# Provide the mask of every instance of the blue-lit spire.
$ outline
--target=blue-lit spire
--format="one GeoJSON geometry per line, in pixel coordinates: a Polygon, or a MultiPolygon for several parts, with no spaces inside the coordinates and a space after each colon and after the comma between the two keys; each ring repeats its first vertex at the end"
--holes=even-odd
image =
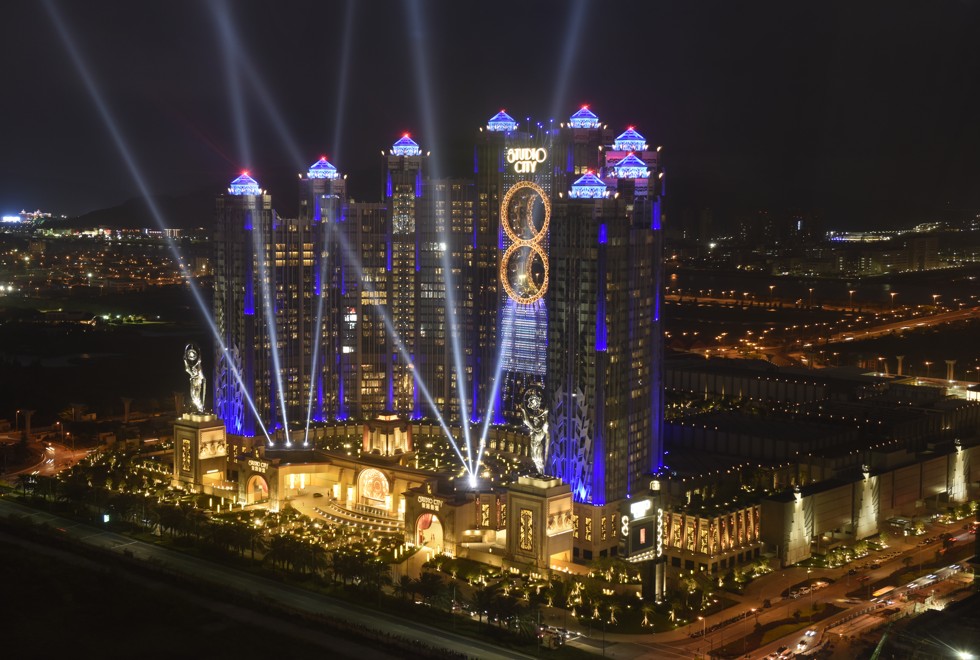
{"type": "Polygon", "coordinates": [[[606,197],[607,187],[605,183],[591,172],[587,173],[574,182],[568,197],[581,199],[598,198],[606,197]]]}
{"type": "Polygon", "coordinates": [[[624,158],[615,164],[613,168],[616,177],[633,179],[640,178],[648,178],[650,175],[650,171],[645,163],[631,152],[624,158]]]}
{"type": "Polygon", "coordinates": [[[400,156],[417,156],[421,154],[421,150],[418,144],[410,138],[410,136],[407,132],[403,137],[393,144],[391,152],[395,155],[400,156]]]}
{"type": "Polygon", "coordinates": [[[614,149],[618,151],[644,151],[647,147],[646,139],[630,126],[627,130],[615,139],[614,144],[614,149]]]}
{"type": "Polygon", "coordinates": [[[227,191],[233,195],[261,195],[262,191],[258,183],[248,175],[248,171],[244,171],[242,175],[232,181],[227,191]]]}
{"type": "Polygon", "coordinates": [[[590,111],[587,105],[580,107],[582,108],[571,116],[569,122],[573,128],[598,128],[599,124],[599,119],[594,113],[590,111]]]}
{"type": "Polygon", "coordinates": [[[336,179],[339,175],[339,174],[335,166],[328,162],[325,157],[321,157],[317,162],[311,165],[308,171],[308,177],[312,179],[317,178],[336,179]]]}
{"type": "Polygon", "coordinates": [[[489,120],[487,124],[488,131],[501,132],[510,132],[516,130],[517,126],[517,122],[502,109],[502,110],[489,120]]]}

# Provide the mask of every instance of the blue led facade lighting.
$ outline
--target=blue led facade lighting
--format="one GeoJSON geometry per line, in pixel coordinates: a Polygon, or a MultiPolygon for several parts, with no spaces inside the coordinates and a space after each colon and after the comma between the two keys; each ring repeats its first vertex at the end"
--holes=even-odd
{"type": "Polygon", "coordinates": [[[229,186],[228,192],[233,195],[261,195],[262,191],[258,183],[248,175],[247,171],[240,176],[232,181],[229,186]]]}
{"type": "Polygon", "coordinates": [[[517,126],[517,122],[502,109],[502,110],[489,120],[487,124],[487,130],[495,132],[510,132],[516,130],[517,126]]]}
{"type": "Polygon", "coordinates": [[[650,170],[645,163],[631,152],[612,167],[614,174],[617,178],[625,178],[629,179],[646,178],[650,177],[650,170]]]}
{"type": "Polygon", "coordinates": [[[607,187],[605,183],[591,172],[587,173],[574,182],[568,197],[579,199],[587,199],[604,198],[607,194],[607,187]]]}
{"type": "Polygon", "coordinates": [[[569,122],[572,128],[585,128],[590,129],[599,127],[599,119],[594,113],[589,110],[588,106],[582,106],[582,108],[571,116],[569,122]]]}
{"type": "Polygon", "coordinates": [[[310,166],[308,173],[308,177],[312,179],[335,179],[340,175],[335,166],[328,162],[325,157],[321,157],[317,162],[310,166]]]}
{"type": "Polygon", "coordinates": [[[618,151],[644,151],[647,147],[646,139],[630,126],[626,131],[616,138],[614,142],[614,149],[618,151]]]}
{"type": "Polygon", "coordinates": [[[421,154],[421,150],[418,144],[410,138],[409,134],[406,133],[403,137],[393,144],[391,151],[393,155],[400,156],[417,156],[421,154]]]}

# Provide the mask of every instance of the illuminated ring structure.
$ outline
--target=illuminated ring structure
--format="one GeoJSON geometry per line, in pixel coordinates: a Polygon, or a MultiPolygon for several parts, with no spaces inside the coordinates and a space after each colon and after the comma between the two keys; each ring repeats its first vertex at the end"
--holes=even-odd
{"type": "MultiPolygon", "coordinates": [[[[501,204],[501,223],[505,233],[512,242],[505,252],[501,260],[499,274],[500,279],[506,292],[511,299],[520,304],[530,304],[542,298],[548,288],[549,263],[541,244],[546,237],[550,222],[551,210],[551,203],[544,190],[532,181],[519,181],[507,190],[501,204]],[[515,252],[522,247],[527,247],[542,260],[544,271],[544,279],[540,288],[532,296],[523,296],[514,291],[508,277],[508,264],[515,252]],[[530,238],[522,238],[516,234],[510,224],[509,207],[514,195],[522,189],[528,189],[540,198],[544,207],[544,219],[541,228],[530,238]]],[[[527,203],[526,218],[529,225],[531,221],[533,197],[527,203]]],[[[528,262],[526,270],[531,266],[528,262]]]]}
{"type": "Polygon", "coordinates": [[[541,298],[547,291],[549,280],[549,266],[547,258],[540,244],[526,241],[519,243],[513,243],[506,250],[501,261],[500,277],[505,290],[509,297],[519,304],[530,304],[541,298]],[[522,296],[513,290],[507,274],[507,265],[515,252],[522,248],[528,248],[542,259],[544,270],[544,279],[540,288],[532,296],[522,296]]]}
{"type": "MultiPolygon", "coordinates": [[[[551,212],[551,204],[544,190],[534,182],[528,181],[520,181],[513,185],[505,194],[501,204],[501,221],[506,235],[515,243],[529,244],[534,243],[540,243],[544,238],[549,227],[551,212]],[[529,189],[541,198],[544,208],[544,219],[541,229],[529,239],[523,239],[516,235],[510,225],[509,218],[509,207],[514,194],[523,189],[529,189]]],[[[529,200],[528,217],[530,221],[530,208],[533,198],[529,200]]]]}

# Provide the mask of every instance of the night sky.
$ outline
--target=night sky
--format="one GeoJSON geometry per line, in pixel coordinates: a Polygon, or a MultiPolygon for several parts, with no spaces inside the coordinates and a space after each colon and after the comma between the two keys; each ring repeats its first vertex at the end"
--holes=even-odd
{"type": "Polygon", "coordinates": [[[60,16],[154,193],[181,194],[210,187],[217,193],[246,166],[273,195],[275,206],[288,215],[296,206],[296,174],[323,154],[348,175],[354,198],[376,200],[382,192],[380,152],[407,130],[434,156],[443,175],[471,176],[473,134],[501,107],[520,120],[561,121],[585,102],[616,132],[632,123],[651,143],[665,146],[669,215],[710,205],[719,219],[758,208],[818,212],[829,227],[870,227],[973,216],[980,211],[980,9],[971,0],[863,3],[611,2],[334,2],[62,1],[6,0],[0,29],[3,107],[0,128],[0,209],[4,214],[31,207],[72,215],[119,203],[140,193],[55,26],[60,16]],[[414,54],[422,48],[428,72],[420,78],[414,54]],[[345,38],[350,52],[344,89],[345,38]]]}

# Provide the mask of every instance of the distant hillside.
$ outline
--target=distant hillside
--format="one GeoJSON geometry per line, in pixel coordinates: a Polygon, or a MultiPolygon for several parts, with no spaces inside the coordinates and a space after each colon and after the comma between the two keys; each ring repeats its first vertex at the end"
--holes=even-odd
{"type": "MultiPolygon", "coordinates": [[[[220,187],[214,186],[180,196],[162,195],[153,198],[162,216],[166,228],[190,229],[211,226],[214,216],[215,198],[221,191],[220,187]]],[[[61,226],[81,229],[98,226],[116,229],[154,228],[158,226],[145,199],[141,197],[131,199],[117,206],[93,211],[78,217],[45,223],[49,226],[61,226]]]]}

